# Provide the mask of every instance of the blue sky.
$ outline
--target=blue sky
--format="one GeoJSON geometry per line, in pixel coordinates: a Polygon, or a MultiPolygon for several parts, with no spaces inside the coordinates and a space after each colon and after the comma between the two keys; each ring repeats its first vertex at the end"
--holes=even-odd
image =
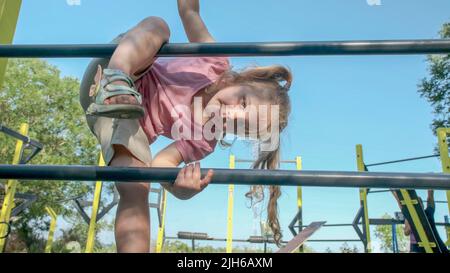
{"type": "MultiPolygon", "coordinates": [[[[295,75],[294,83],[290,92],[293,108],[289,126],[283,136],[283,159],[293,159],[298,155],[302,156],[305,170],[356,170],[355,144],[363,144],[366,163],[432,154],[436,140],[431,131],[432,109],[417,93],[417,83],[428,74],[425,56],[413,56],[368,56],[232,58],[232,64],[238,68],[253,65],[281,64],[289,66],[295,75]]],[[[284,41],[388,39],[420,39],[437,38],[442,24],[449,21],[450,2],[445,0],[381,0],[381,6],[369,6],[366,0],[329,0],[309,1],[287,0],[281,1],[269,0],[201,1],[202,16],[217,41],[225,42],[252,41],[284,41]]],[[[176,1],[110,0],[81,0],[80,5],[68,5],[67,0],[24,0],[14,43],[107,43],[119,33],[127,30],[144,17],[154,15],[164,18],[171,28],[171,42],[187,42],[177,12],[176,1]]],[[[167,235],[173,235],[180,231],[208,232],[210,236],[224,237],[226,233],[226,216],[227,186],[211,186],[190,201],[179,201],[172,197],[168,199],[167,220],[167,235]]],[[[325,220],[329,223],[351,223],[359,205],[358,189],[304,188],[304,222],[325,220]]],[[[253,216],[243,195],[249,187],[241,186],[235,190],[235,218],[234,233],[236,238],[247,238],[253,233],[253,216]]],[[[286,228],[296,211],[296,189],[284,187],[280,203],[280,217],[286,240],[292,236],[286,228]]],[[[424,161],[372,168],[373,171],[440,172],[440,164],[435,158],[424,161]]],[[[369,216],[375,218],[399,210],[390,194],[378,194],[369,196],[369,216]]],[[[51,59],[51,63],[58,66],[63,74],[80,78],[89,59],[51,59]]],[[[202,167],[227,167],[229,151],[218,148],[214,154],[202,161],[202,167]]],[[[356,238],[351,228],[324,228],[313,238],[356,238]]],[[[236,143],[231,151],[241,158],[251,158],[251,148],[243,143],[236,143]]],[[[448,212],[445,205],[437,205],[436,219],[441,223],[448,212]]],[[[162,138],[152,145],[153,155],[170,142],[162,138]]],[[[323,250],[328,246],[322,243],[310,243],[316,250],[323,250]]],[[[152,234],[156,234],[156,218],[153,212],[152,234]]],[[[444,200],[444,192],[436,192],[436,199],[444,200]]],[[[103,238],[108,241],[114,240],[112,234],[104,234],[103,238]]],[[[340,244],[328,244],[333,250],[340,244]]],[[[282,168],[291,169],[295,167],[287,165],[282,168]]],[[[237,168],[248,168],[245,163],[237,168]]]]}

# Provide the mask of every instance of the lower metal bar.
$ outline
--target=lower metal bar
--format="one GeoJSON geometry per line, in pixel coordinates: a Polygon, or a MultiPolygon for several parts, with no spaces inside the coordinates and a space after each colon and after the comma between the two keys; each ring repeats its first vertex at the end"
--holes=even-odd
{"type": "MultiPolygon", "coordinates": [[[[450,189],[450,175],[442,174],[418,173],[347,172],[327,171],[310,171],[276,170],[213,169],[214,173],[212,183],[217,184],[263,185],[296,186],[336,187],[379,188],[395,188],[410,189],[414,188],[429,189],[450,189]]],[[[87,166],[47,165],[0,165],[0,179],[41,180],[93,181],[109,181],[132,182],[142,181],[155,182],[174,182],[180,169],[176,168],[130,168],[87,166]]],[[[205,175],[208,169],[203,169],[201,175],[205,175]]]]}

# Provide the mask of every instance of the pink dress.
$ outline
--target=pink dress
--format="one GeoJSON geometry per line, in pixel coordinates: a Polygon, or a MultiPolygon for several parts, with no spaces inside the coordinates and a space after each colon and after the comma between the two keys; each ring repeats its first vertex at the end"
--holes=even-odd
{"type": "MultiPolygon", "coordinates": [[[[192,131],[203,127],[192,120],[190,110],[194,95],[199,91],[215,82],[222,74],[230,68],[229,59],[224,57],[184,57],[180,58],[159,58],[154,62],[149,70],[136,81],[136,85],[143,98],[143,105],[147,111],[145,117],[140,120],[141,125],[148,138],[149,143],[153,143],[160,134],[174,140],[172,134],[172,126],[177,122],[187,123],[191,124],[192,131]]],[[[182,137],[175,137],[175,144],[185,163],[199,160],[210,154],[214,149],[218,140],[207,140],[203,137],[197,139],[182,137]]]]}

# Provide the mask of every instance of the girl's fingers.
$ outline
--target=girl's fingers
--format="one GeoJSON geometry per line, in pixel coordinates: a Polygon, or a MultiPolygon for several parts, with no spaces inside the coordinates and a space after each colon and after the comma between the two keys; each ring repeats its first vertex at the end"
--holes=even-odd
{"type": "Polygon", "coordinates": [[[185,167],[183,168],[181,168],[178,174],[177,180],[179,178],[184,179],[186,171],[185,167]]]}
{"type": "Polygon", "coordinates": [[[197,163],[189,164],[182,168],[179,173],[177,178],[176,183],[178,187],[187,190],[193,191],[197,193],[201,191],[209,185],[212,180],[213,176],[213,170],[209,170],[206,175],[202,180],[201,177],[201,169],[200,164],[198,161],[197,163]]]}
{"type": "Polygon", "coordinates": [[[194,168],[193,173],[193,177],[194,181],[200,181],[201,179],[201,174],[200,163],[198,162],[196,162],[194,168]]]}
{"type": "Polygon", "coordinates": [[[192,164],[188,164],[185,168],[186,168],[185,177],[187,179],[191,179],[193,175],[193,168],[192,164]]]}
{"type": "Polygon", "coordinates": [[[200,186],[202,190],[207,186],[209,185],[209,184],[212,180],[214,174],[213,170],[210,169],[205,177],[201,180],[200,185],[200,186]]]}
{"type": "Polygon", "coordinates": [[[174,184],[178,184],[183,181],[184,181],[185,177],[185,170],[186,172],[185,168],[182,168],[180,169],[174,184]]]}

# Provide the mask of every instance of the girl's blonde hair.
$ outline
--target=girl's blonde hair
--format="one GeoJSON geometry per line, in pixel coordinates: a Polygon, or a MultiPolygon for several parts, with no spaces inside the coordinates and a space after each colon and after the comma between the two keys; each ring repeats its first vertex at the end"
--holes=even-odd
{"type": "MultiPolygon", "coordinates": [[[[288,94],[292,81],[292,73],[288,68],[278,65],[273,66],[257,67],[248,68],[240,72],[236,72],[231,70],[223,74],[220,79],[216,82],[216,90],[235,85],[244,85],[259,89],[271,90],[271,92],[266,92],[269,96],[272,105],[279,105],[279,127],[280,133],[287,125],[289,116],[291,109],[291,104],[288,94]]],[[[278,218],[278,206],[277,201],[281,194],[280,186],[269,186],[270,195],[267,210],[267,218],[268,224],[272,230],[275,242],[280,245],[282,235],[278,218]]],[[[278,144],[277,149],[266,152],[259,152],[258,157],[253,165],[253,169],[275,169],[279,168],[280,158],[280,148],[278,144]]],[[[253,201],[253,197],[262,186],[252,185],[250,191],[245,195],[253,201]]],[[[227,142],[221,141],[221,144],[228,146],[227,142]]]]}

